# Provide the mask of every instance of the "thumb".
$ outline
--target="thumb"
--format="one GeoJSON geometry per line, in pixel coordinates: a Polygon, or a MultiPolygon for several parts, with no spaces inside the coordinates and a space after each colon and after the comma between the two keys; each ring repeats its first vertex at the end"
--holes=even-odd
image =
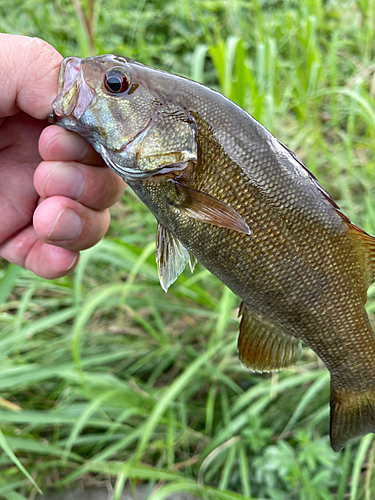
{"type": "Polygon", "coordinates": [[[0,88],[2,89],[0,97],[0,117],[12,116],[21,110],[37,119],[45,119],[52,110],[51,104],[57,93],[57,83],[59,68],[62,57],[51,45],[40,39],[14,35],[0,34],[0,88]]]}

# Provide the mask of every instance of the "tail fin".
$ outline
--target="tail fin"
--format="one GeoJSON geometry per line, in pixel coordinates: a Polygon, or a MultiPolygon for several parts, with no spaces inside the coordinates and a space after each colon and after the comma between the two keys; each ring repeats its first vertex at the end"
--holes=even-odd
{"type": "Polygon", "coordinates": [[[347,445],[349,441],[375,431],[375,390],[356,392],[343,391],[337,390],[331,383],[331,416],[330,431],[331,445],[334,451],[339,451],[347,445]]]}

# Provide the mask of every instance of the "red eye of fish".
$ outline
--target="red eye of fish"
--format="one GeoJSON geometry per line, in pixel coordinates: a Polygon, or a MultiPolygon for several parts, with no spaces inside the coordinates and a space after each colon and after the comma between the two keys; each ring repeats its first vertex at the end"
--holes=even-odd
{"type": "Polygon", "coordinates": [[[104,81],[104,86],[107,91],[112,94],[119,94],[123,93],[129,89],[130,85],[129,81],[125,74],[117,71],[110,71],[105,74],[104,81]]]}

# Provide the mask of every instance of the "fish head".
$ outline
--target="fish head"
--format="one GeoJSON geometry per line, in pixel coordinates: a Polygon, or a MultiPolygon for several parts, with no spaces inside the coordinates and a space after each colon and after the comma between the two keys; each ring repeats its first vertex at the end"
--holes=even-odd
{"type": "Polygon", "coordinates": [[[108,55],[80,59],[76,57],[66,58],[62,61],[58,81],[58,95],[52,104],[53,108],[53,122],[65,128],[79,133],[99,152],[110,168],[126,180],[145,179],[160,172],[185,168],[189,161],[197,161],[196,130],[195,120],[181,107],[172,102],[169,90],[168,74],[142,65],[124,57],[108,55]]]}

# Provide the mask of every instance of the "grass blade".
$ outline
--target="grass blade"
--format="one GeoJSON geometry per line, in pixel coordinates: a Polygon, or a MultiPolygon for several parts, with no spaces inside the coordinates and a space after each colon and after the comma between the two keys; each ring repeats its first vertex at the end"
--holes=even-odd
{"type": "Polygon", "coordinates": [[[0,446],[3,450],[8,456],[11,460],[19,469],[31,483],[32,483],[39,493],[42,493],[40,489],[34,480],[16,456],[11,448],[8,443],[1,429],[0,430],[0,446]]]}
{"type": "Polygon", "coordinates": [[[352,475],[352,479],[350,491],[350,500],[357,500],[357,493],[360,480],[360,476],[362,467],[368,450],[374,438],[373,434],[369,434],[361,439],[360,445],[358,449],[354,463],[352,475]]]}

